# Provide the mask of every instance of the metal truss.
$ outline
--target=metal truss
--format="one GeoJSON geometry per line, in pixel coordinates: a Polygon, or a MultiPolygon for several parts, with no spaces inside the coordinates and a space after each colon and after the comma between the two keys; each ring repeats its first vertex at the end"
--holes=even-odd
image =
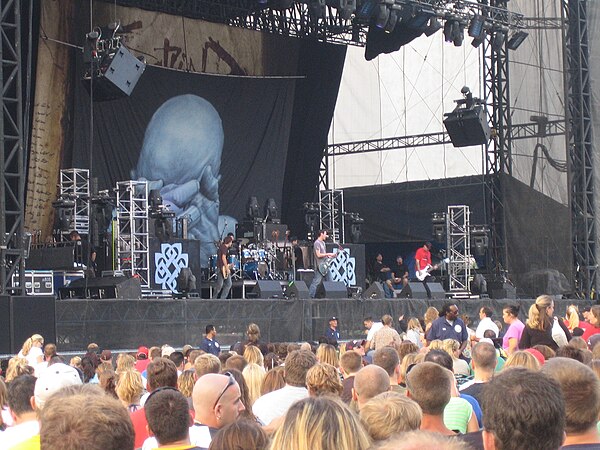
{"type": "Polygon", "coordinates": [[[325,190],[319,192],[319,209],[320,229],[328,229],[333,242],[345,244],[344,219],[344,201],[343,190],[325,190]]]}
{"type": "MultiPolygon", "coordinates": [[[[291,37],[316,39],[320,41],[348,45],[365,46],[369,20],[362,24],[353,14],[368,0],[358,0],[355,6],[337,7],[328,6],[329,2],[317,0],[305,0],[301,2],[294,2],[290,0],[269,0],[263,4],[253,0],[115,0],[120,5],[135,7],[214,22],[223,23],[231,26],[260,31],[291,37]]],[[[519,29],[523,27],[523,16],[509,11],[504,7],[483,4],[482,2],[460,0],[395,0],[381,3],[392,9],[400,9],[405,6],[412,7],[415,11],[434,15],[441,19],[459,20],[467,24],[475,14],[484,16],[489,28],[519,29]]],[[[114,0],[101,0],[106,2],[115,3],[114,0]]]]}
{"type": "Polygon", "coordinates": [[[459,292],[470,293],[471,272],[470,233],[470,210],[469,206],[463,205],[449,205],[447,209],[446,219],[447,241],[447,255],[449,259],[448,267],[449,285],[449,289],[451,293],[455,293],[459,292]]]}
{"type": "Polygon", "coordinates": [[[60,196],[63,198],[69,198],[74,200],[74,205],[68,212],[70,226],[68,232],[76,231],[80,234],[85,235],[89,234],[90,222],[89,206],[90,194],[90,190],[89,169],[80,169],[72,168],[70,169],[62,169],[60,172],[60,196]]]}
{"type": "Polygon", "coordinates": [[[10,284],[14,274],[18,275],[19,280],[24,280],[24,247],[22,243],[24,227],[25,157],[23,145],[23,125],[21,35],[21,2],[17,0],[0,1],[0,32],[1,36],[0,55],[2,62],[0,69],[0,77],[1,105],[2,117],[0,121],[0,140],[3,154],[0,163],[0,294],[18,291],[21,295],[25,295],[25,283],[20,283],[20,287],[13,289],[10,284]]]}
{"type": "MultiPolygon", "coordinates": [[[[421,147],[426,147],[447,144],[452,144],[449,135],[445,132],[439,132],[416,135],[412,135],[379,139],[332,144],[328,145],[325,150],[324,158],[352,154],[367,153],[381,151],[421,147]]],[[[523,124],[512,125],[511,139],[514,140],[534,138],[542,136],[545,137],[565,135],[566,132],[564,120],[554,120],[547,122],[545,127],[541,129],[539,124],[534,122],[523,124]]]]}
{"type": "Polygon", "coordinates": [[[148,190],[147,181],[125,181],[117,183],[117,269],[132,276],[139,277],[142,289],[150,287],[149,243],[148,223],[149,225],[148,190]]]}
{"type": "Polygon", "coordinates": [[[566,39],[566,57],[569,70],[567,74],[568,119],[569,125],[568,146],[571,200],[572,231],[574,262],[577,268],[576,289],[579,295],[593,299],[598,291],[598,269],[596,211],[594,164],[599,164],[595,159],[595,153],[592,128],[592,109],[587,23],[587,0],[563,0],[563,11],[569,23],[566,39]]]}

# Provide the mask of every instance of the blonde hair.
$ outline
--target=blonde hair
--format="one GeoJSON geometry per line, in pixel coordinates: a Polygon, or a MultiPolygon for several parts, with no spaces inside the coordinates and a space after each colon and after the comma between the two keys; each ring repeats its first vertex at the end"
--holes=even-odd
{"type": "Polygon", "coordinates": [[[247,331],[247,336],[249,340],[250,341],[256,343],[260,338],[260,329],[258,325],[254,323],[250,323],[248,326],[247,331]]]}
{"type": "Polygon", "coordinates": [[[80,369],[82,368],[82,358],[78,356],[71,357],[69,365],[80,369]]]}
{"type": "Polygon", "coordinates": [[[256,363],[248,363],[242,372],[243,377],[246,382],[248,389],[248,393],[250,404],[253,405],[256,400],[261,396],[261,389],[265,375],[265,370],[263,366],[256,363]]]}
{"type": "Polygon", "coordinates": [[[38,342],[42,344],[43,346],[44,342],[44,338],[40,335],[38,334],[34,334],[25,341],[22,347],[21,352],[22,356],[27,356],[32,348],[34,343],[38,342]]]}
{"type": "Polygon", "coordinates": [[[339,367],[339,358],[337,352],[333,346],[329,344],[320,344],[317,349],[316,356],[317,360],[321,363],[326,363],[331,365],[335,367],[339,367]]]}
{"type": "Polygon", "coordinates": [[[426,354],[420,353],[410,353],[405,356],[402,360],[399,368],[400,374],[400,378],[402,382],[406,383],[406,373],[409,366],[413,364],[417,364],[423,362],[426,354]]]}
{"type": "Polygon", "coordinates": [[[14,357],[9,360],[5,379],[7,383],[20,376],[25,374],[29,374],[33,375],[34,371],[32,367],[28,365],[28,362],[26,358],[14,357]]]}
{"type": "Polygon", "coordinates": [[[276,432],[269,448],[273,450],[285,449],[294,450],[328,450],[336,448],[342,450],[367,450],[371,444],[370,439],[356,415],[344,404],[340,401],[331,397],[324,396],[305,398],[295,403],[289,408],[283,424],[276,432]]]}
{"type": "Polygon", "coordinates": [[[439,312],[435,307],[431,306],[429,307],[428,307],[424,315],[424,320],[426,324],[430,324],[431,323],[439,317],[439,312]]]}
{"type": "Polygon", "coordinates": [[[275,390],[285,387],[284,370],[284,366],[277,366],[272,369],[268,371],[263,379],[261,387],[261,395],[264,395],[275,390]]]}
{"type": "Polygon", "coordinates": [[[397,392],[389,391],[380,394],[371,399],[362,406],[359,413],[361,421],[368,433],[374,441],[381,441],[387,439],[394,434],[419,429],[422,421],[422,411],[420,407],[416,402],[397,392]]]}
{"type": "Polygon", "coordinates": [[[188,369],[183,371],[181,375],[178,377],[177,386],[179,391],[186,397],[191,398],[195,382],[195,370],[191,369],[188,369]]]}
{"type": "Polygon", "coordinates": [[[545,330],[552,325],[552,317],[547,314],[547,308],[553,305],[553,299],[547,295],[542,295],[537,297],[535,303],[529,308],[529,315],[526,323],[531,329],[545,330]]]}
{"type": "Polygon", "coordinates": [[[443,350],[449,354],[453,359],[457,359],[456,358],[455,352],[460,348],[460,343],[457,341],[453,339],[446,339],[442,341],[442,350],[443,350]]]}
{"type": "Polygon", "coordinates": [[[574,328],[579,327],[580,320],[579,319],[579,313],[578,308],[576,305],[572,304],[567,307],[566,314],[566,318],[568,322],[568,328],[569,330],[573,330],[574,328]]]}
{"type": "Polygon", "coordinates": [[[408,322],[408,330],[416,330],[420,332],[421,333],[423,333],[423,328],[422,330],[421,324],[418,318],[412,317],[408,322]]]}
{"type": "Polygon", "coordinates": [[[318,363],[309,369],[306,376],[306,384],[310,395],[317,396],[331,394],[339,396],[342,393],[343,389],[337,369],[332,365],[325,363],[318,363]]]}
{"type": "Polygon", "coordinates": [[[246,360],[248,364],[256,364],[260,366],[264,366],[264,358],[259,348],[255,346],[250,345],[245,348],[243,355],[244,359],[246,360]]]}
{"type": "Polygon", "coordinates": [[[135,370],[126,370],[126,371],[119,373],[116,385],[116,394],[123,404],[130,405],[139,401],[144,389],[141,376],[139,372],[135,370]]]}
{"type": "Polygon", "coordinates": [[[439,339],[435,339],[430,342],[428,347],[430,351],[431,350],[444,350],[443,345],[443,341],[439,339]]]}
{"type": "Polygon", "coordinates": [[[135,365],[135,358],[129,354],[123,353],[119,353],[116,364],[116,373],[119,374],[133,369],[135,365]]]}
{"type": "Polygon", "coordinates": [[[502,367],[505,369],[512,367],[524,367],[528,369],[537,371],[540,370],[540,364],[538,360],[529,352],[525,351],[517,351],[510,355],[506,361],[505,365],[502,367]]]}

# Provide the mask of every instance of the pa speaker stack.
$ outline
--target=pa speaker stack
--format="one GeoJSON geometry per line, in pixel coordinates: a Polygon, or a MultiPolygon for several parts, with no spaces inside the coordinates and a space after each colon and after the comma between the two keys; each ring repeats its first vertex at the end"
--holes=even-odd
{"type": "Polygon", "coordinates": [[[447,114],[443,122],[453,145],[456,147],[461,147],[486,144],[490,140],[491,131],[487,121],[485,111],[481,105],[468,109],[459,109],[447,114]]]}

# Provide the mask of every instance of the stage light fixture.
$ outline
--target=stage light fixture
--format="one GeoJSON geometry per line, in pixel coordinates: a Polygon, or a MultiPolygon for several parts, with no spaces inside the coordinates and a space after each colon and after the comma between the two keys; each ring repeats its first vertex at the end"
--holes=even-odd
{"type": "Polygon", "coordinates": [[[255,196],[250,196],[247,203],[247,216],[252,219],[256,219],[260,218],[260,211],[257,197],[255,196]]]}
{"type": "Polygon", "coordinates": [[[429,37],[436,33],[436,32],[442,28],[442,25],[436,16],[430,18],[427,27],[424,28],[424,34],[429,37]]]}
{"type": "Polygon", "coordinates": [[[524,31],[520,30],[516,32],[510,37],[510,38],[507,44],[508,49],[512,50],[516,50],[524,41],[528,36],[528,33],[524,31]]]}
{"type": "Polygon", "coordinates": [[[389,18],[383,30],[387,33],[391,33],[394,29],[398,21],[398,14],[396,11],[392,10],[390,14],[389,18]]]}
{"type": "Polygon", "coordinates": [[[374,16],[377,6],[379,2],[376,0],[366,0],[360,4],[360,7],[356,11],[356,19],[357,23],[369,23],[371,18],[374,16]]]}
{"type": "Polygon", "coordinates": [[[380,29],[384,29],[387,23],[390,16],[390,9],[384,4],[380,4],[379,7],[376,18],[375,22],[375,26],[380,29]]]}
{"type": "Polygon", "coordinates": [[[458,47],[462,46],[464,39],[464,27],[461,22],[455,21],[452,27],[452,41],[454,45],[454,46],[458,47]]]}
{"type": "Polygon", "coordinates": [[[477,256],[484,256],[487,250],[489,244],[488,229],[484,226],[473,226],[471,229],[471,248],[473,249],[473,253],[477,256]]]}
{"type": "Polygon", "coordinates": [[[484,35],[484,31],[485,19],[482,15],[476,14],[471,20],[469,25],[468,32],[469,36],[475,38],[479,38],[484,35]]]}
{"type": "Polygon", "coordinates": [[[432,235],[437,242],[442,242],[446,231],[446,213],[439,213],[437,212],[432,214],[432,235]]]}
{"type": "Polygon", "coordinates": [[[280,214],[279,209],[274,198],[269,198],[266,202],[264,208],[264,214],[268,221],[275,223],[280,223],[280,214]]]}
{"type": "Polygon", "coordinates": [[[453,21],[449,20],[445,22],[443,30],[444,38],[445,42],[453,42],[452,27],[453,29],[453,21]]]}
{"type": "Polygon", "coordinates": [[[339,0],[339,6],[338,10],[341,18],[345,20],[350,20],[355,12],[357,5],[357,0],[339,0]]]}
{"type": "Polygon", "coordinates": [[[506,33],[502,30],[498,29],[494,33],[491,44],[493,49],[496,51],[500,51],[503,47],[505,42],[506,37],[506,33]]]}

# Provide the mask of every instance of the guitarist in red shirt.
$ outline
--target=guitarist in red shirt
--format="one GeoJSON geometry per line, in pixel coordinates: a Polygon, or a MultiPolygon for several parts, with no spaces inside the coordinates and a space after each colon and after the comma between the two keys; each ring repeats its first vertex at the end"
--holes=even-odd
{"type": "Polygon", "coordinates": [[[417,278],[421,281],[426,291],[428,299],[432,298],[431,292],[428,286],[427,282],[429,277],[430,277],[429,272],[437,267],[431,265],[431,252],[430,252],[432,245],[430,242],[426,242],[423,246],[416,251],[415,255],[415,259],[416,265],[415,264],[417,278]]]}

